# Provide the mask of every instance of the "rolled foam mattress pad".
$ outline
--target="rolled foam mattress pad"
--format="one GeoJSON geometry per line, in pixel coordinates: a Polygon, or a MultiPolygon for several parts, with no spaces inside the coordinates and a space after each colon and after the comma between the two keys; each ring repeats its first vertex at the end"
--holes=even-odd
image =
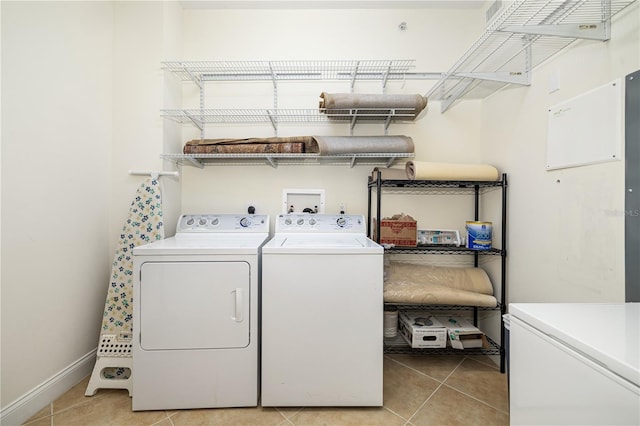
{"type": "Polygon", "coordinates": [[[483,164],[445,163],[433,162],[407,161],[406,166],[407,176],[409,180],[442,180],[447,181],[451,180],[456,181],[494,181],[498,180],[500,176],[498,171],[494,166],[483,164]]]}
{"type": "Polygon", "coordinates": [[[482,268],[460,267],[446,267],[417,264],[406,262],[392,261],[385,265],[384,292],[384,301],[388,303],[413,304],[454,305],[492,307],[497,306],[497,301],[493,294],[493,286],[486,272],[482,268]]]}
{"type": "Polygon", "coordinates": [[[325,155],[351,154],[364,153],[413,153],[415,148],[412,138],[404,135],[397,135],[393,136],[312,136],[317,144],[319,155],[325,155]]]}

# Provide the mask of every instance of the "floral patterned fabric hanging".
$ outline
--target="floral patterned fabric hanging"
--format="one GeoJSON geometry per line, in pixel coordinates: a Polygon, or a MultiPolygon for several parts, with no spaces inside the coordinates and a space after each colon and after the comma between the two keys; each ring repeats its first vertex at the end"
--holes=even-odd
{"type": "Polygon", "coordinates": [[[162,214],[162,200],[158,181],[152,178],[145,180],[138,189],[131,204],[128,216],[121,232],[114,258],[101,330],[102,333],[117,334],[121,332],[132,333],[133,266],[133,247],[164,239],[164,230],[162,214]]]}

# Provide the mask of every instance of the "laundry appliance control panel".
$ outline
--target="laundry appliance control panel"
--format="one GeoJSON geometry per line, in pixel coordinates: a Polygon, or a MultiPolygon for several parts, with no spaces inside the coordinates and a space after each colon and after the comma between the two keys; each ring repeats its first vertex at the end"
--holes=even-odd
{"type": "Polygon", "coordinates": [[[311,214],[302,214],[282,214],[278,215],[276,225],[276,233],[290,233],[294,232],[307,233],[330,233],[337,232],[366,234],[366,223],[363,215],[351,215],[311,214]]]}
{"type": "Polygon", "coordinates": [[[176,233],[208,233],[231,232],[269,232],[269,219],[267,215],[245,215],[223,214],[182,214],[177,224],[176,233]]]}

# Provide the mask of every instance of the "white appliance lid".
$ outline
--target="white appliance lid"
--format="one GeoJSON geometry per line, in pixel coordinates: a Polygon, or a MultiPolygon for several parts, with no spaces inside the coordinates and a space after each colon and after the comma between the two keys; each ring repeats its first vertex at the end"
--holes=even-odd
{"type": "Polygon", "coordinates": [[[539,330],[605,365],[608,369],[640,387],[640,303],[511,303],[508,308],[511,316],[519,319],[539,330]]]}
{"type": "Polygon", "coordinates": [[[176,236],[136,247],[133,250],[134,255],[151,254],[212,254],[255,253],[263,245],[268,238],[268,233],[241,233],[237,234],[231,233],[204,233],[202,234],[176,234],[176,236]]]}
{"type": "Polygon", "coordinates": [[[376,253],[383,254],[384,248],[364,235],[350,234],[281,234],[276,234],[276,236],[264,245],[262,250],[264,253],[296,254],[313,253],[376,253]]]}

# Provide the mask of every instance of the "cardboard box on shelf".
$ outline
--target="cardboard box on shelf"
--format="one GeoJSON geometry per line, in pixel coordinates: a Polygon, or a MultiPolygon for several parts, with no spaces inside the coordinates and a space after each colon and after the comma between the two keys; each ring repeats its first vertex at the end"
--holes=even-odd
{"type": "MultiPolygon", "coordinates": [[[[414,247],[417,246],[417,221],[408,215],[401,214],[395,215],[390,218],[383,218],[380,222],[380,244],[392,244],[396,246],[414,247]]],[[[374,217],[374,239],[378,240],[375,234],[376,228],[376,220],[374,217]]]]}
{"type": "Polygon", "coordinates": [[[488,348],[488,342],[484,333],[477,328],[469,321],[465,319],[453,316],[439,316],[435,318],[447,328],[448,341],[450,346],[455,349],[482,348],[488,348]]]}
{"type": "Polygon", "coordinates": [[[412,348],[445,348],[447,341],[447,330],[444,325],[440,322],[428,312],[422,311],[405,311],[401,310],[399,313],[399,330],[404,339],[410,344],[412,348]]]}

